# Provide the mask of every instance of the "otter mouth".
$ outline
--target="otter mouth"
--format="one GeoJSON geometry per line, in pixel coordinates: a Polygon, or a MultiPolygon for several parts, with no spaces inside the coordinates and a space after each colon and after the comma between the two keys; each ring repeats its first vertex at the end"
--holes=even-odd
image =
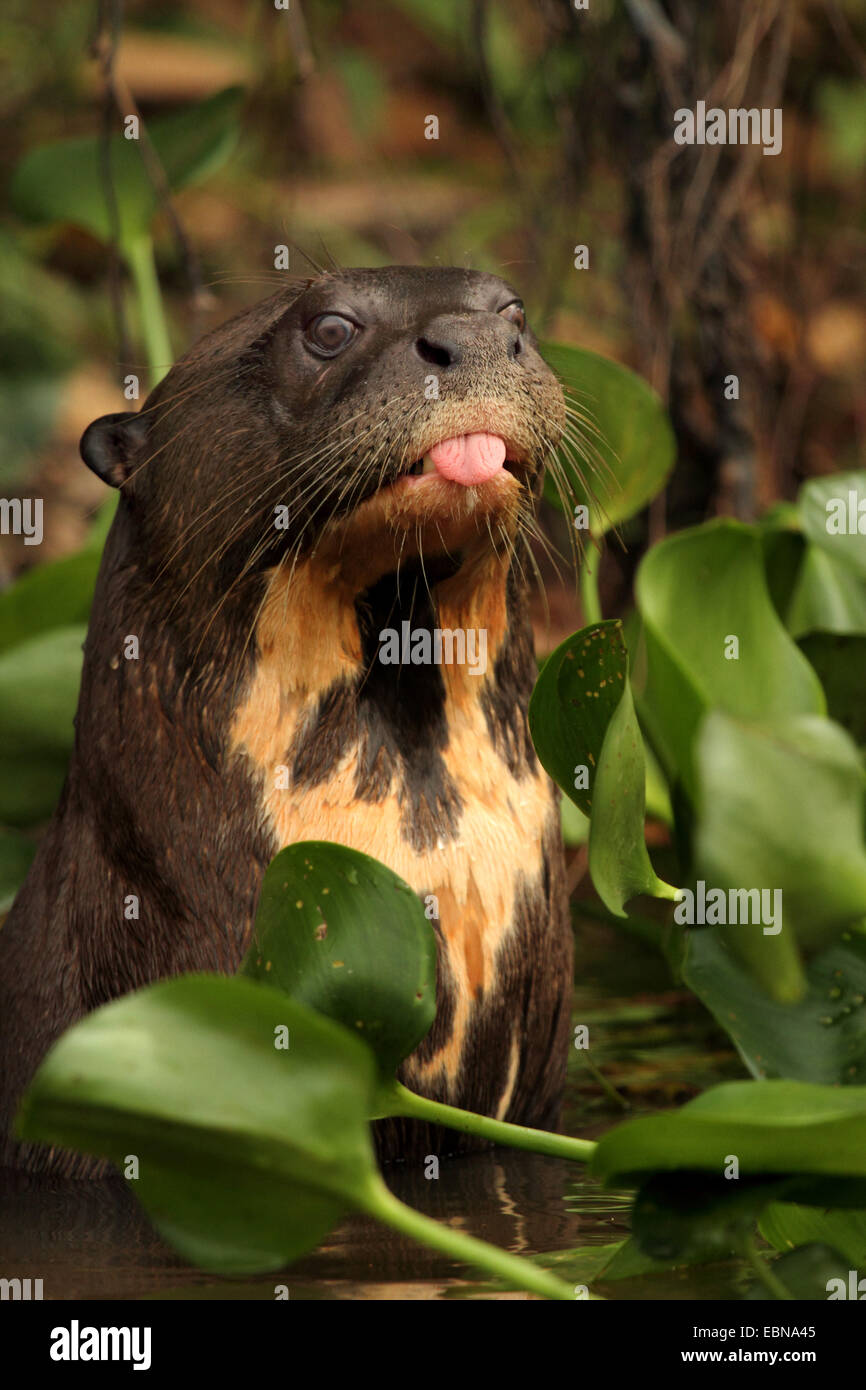
{"type": "Polygon", "coordinates": [[[478,486],[488,481],[502,471],[506,463],[507,447],[505,438],[483,430],[449,437],[434,444],[401,476],[410,478],[437,475],[445,480],[465,487],[478,486]]]}
{"type": "Polygon", "coordinates": [[[491,554],[501,563],[519,526],[520,493],[530,486],[535,467],[529,452],[510,435],[477,428],[464,434],[420,436],[405,454],[419,453],[409,464],[404,459],[387,480],[375,485],[341,516],[331,520],[314,548],[320,558],[332,557],[346,583],[358,593],[379,578],[423,557],[424,564],[440,556],[458,569],[472,556],[475,564],[491,554]]]}
{"type": "Polygon", "coordinates": [[[448,438],[431,445],[423,454],[402,471],[387,487],[414,486],[422,479],[437,477],[458,487],[477,488],[507,473],[521,483],[531,462],[520,450],[509,444],[503,436],[484,431],[477,431],[448,438]]]}

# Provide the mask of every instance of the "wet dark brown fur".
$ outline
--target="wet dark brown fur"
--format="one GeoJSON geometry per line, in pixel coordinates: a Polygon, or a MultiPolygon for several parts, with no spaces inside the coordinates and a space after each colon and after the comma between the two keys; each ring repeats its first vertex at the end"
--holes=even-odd
{"type": "MultiPolygon", "coordinates": [[[[535,758],[525,723],[534,670],[526,587],[531,500],[565,423],[561,392],[513,307],[517,294],[497,277],[455,270],[390,269],[329,274],[258,304],[207,337],[173,368],[139,414],[96,421],[81,445],[84,458],[122,493],[99,573],[86,647],[74,751],[62,799],[0,937],[0,1125],[7,1136],[18,1101],[46,1050],[71,1022],[119,994],[185,970],[235,971],[249,941],[263,870],[281,845],[303,838],[336,839],[379,857],[440,904],[438,1013],[432,1031],[403,1069],[406,1083],[434,1097],[523,1123],[556,1127],[564,1080],[571,987],[571,950],[556,796],[535,758]],[[487,672],[478,677],[457,666],[384,666],[378,658],[379,632],[406,619],[417,627],[483,628],[488,633],[487,672]],[[433,476],[411,484],[403,475],[436,441],[481,429],[505,438],[509,463],[503,476],[469,489],[433,476]],[[318,355],[322,314],[338,314],[356,324],[352,340],[331,358],[318,355]],[[276,790],[274,770],[289,768],[289,790],[276,790]],[[286,505],[288,529],[274,526],[275,508],[286,505]],[[124,655],[128,635],[138,637],[138,659],[124,655]],[[134,895],[141,915],[128,921],[123,907],[134,895]]],[[[390,1121],[377,1134],[384,1157],[402,1158],[454,1149],[460,1141],[407,1122],[390,1121]]],[[[3,1161],[70,1172],[87,1171],[77,1159],[4,1140],[3,1161]]]]}

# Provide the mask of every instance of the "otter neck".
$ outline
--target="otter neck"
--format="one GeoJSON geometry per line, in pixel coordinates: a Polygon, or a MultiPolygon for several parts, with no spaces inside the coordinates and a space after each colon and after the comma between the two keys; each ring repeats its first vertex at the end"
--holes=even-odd
{"type": "Polygon", "coordinates": [[[412,690],[425,704],[424,687],[439,688],[444,696],[458,703],[480,696],[483,682],[504,642],[508,626],[508,592],[511,557],[479,546],[457,559],[441,555],[424,562],[412,561],[398,571],[386,573],[359,592],[343,578],[338,561],[312,557],[297,565],[284,565],[271,574],[255,632],[258,655],[254,679],[267,678],[283,707],[315,704],[341,685],[353,688],[359,704],[374,698],[374,691],[393,701],[412,699],[412,690]]]}
{"type": "Polygon", "coordinates": [[[492,740],[505,769],[522,778],[536,767],[523,715],[534,673],[529,624],[519,586],[510,580],[509,558],[479,549],[455,571],[427,588],[409,568],[398,577],[387,574],[359,595],[341,581],[339,570],[314,561],[273,574],[256,631],[257,653],[254,670],[232,719],[229,746],[257,771],[269,802],[279,807],[281,789],[299,794],[328,786],[347,801],[376,804],[394,795],[407,806],[406,836],[421,847],[430,837],[447,840],[458,835],[461,805],[455,781],[446,768],[449,747],[473,729],[473,738],[492,740]],[[391,630],[390,660],[381,659],[391,630]],[[405,623],[416,638],[406,647],[405,623]]]}

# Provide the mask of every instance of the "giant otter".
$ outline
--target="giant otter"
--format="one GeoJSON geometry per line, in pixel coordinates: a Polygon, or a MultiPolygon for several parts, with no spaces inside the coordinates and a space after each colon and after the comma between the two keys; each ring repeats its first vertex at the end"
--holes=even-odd
{"type": "MultiPolygon", "coordinates": [[[[73,754],[62,798],[0,937],[0,1075],[3,1160],[73,1174],[92,1170],[79,1159],[38,1146],[17,1146],[8,1135],[17,1103],[48,1047],[71,1022],[117,995],[181,971],[235,971],[248,944],[263,872],[277,850],[298,839],[333,839],[377,857],[438,904],[438,1007],[434,1027],[400,1074],[406,1084],[428,1096],[517,1122],[553,1128],[558,1120],[567,1054],[572,952],[555,790],[536,761],[525,719],[535,671],[525,583],[533,501],[566,422],[562,389],[539,355],[516,291],[496,276],[460,270],[391,267],[326,273],[282,290],[209,334],[175,365],[138,413],[106,416],[89,427],[80,446],[86,463],[121,493],[98,578],[86,646],[73,754]],[[384,630],[474,634],[475,665],[381,660],[384,630]]],[[[377,1136],[386,1159],[436,1151],[444,1137],[410,1122],[388,1121],[377,1136]]]]}

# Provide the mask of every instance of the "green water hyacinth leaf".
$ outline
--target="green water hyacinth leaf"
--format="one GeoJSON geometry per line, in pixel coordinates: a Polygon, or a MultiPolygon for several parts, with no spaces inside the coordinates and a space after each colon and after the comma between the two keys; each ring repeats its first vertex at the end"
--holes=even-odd
{"type": "MultiPolygon", "coordinates": [[[[802,1246],[774,1260],[771,1267],[773,1283],[781,1289],[777,1297],[803,1301],[827,1301],[834,1286],[832,1280],[841,1281],[846,1290],[849,1284],[847,1264],[839,1251],[821,1242],[802,1246]]],[[[746,1295],[746,1301],[764,1301],[767,1297],[766,1285],[759,1282],[746,1295]]]]}
{"type": "Polygon", "coordinates": [[[681,782],[693,803],[697,792],[693,747],[699,723],[708,710],[717,708],[739,719],[768,721],[779,715],[824,714],[827,707],[818,678],[783,626],[770,599],[765,576],[761,535],[757,529],[726,520],[680,532],[651,549],[639,568],[636,589],[646,644],[647,674],[641,697],[641,715],[669,783],[681,782]],[[734,651],[731,638],[738,643],[738,657],[725,655],[734,651]]]}
{"type": "Polygon", "coordinates": [[[579,809],[589,816],[589,868],[596,889],[610,912],[625,917],[625,904],[640,893],[672,899],[677,891],[656,876],[648,856],[644,836],[646,769],[628,676],[628,657],[619,620],[599,623],[570,636],[547,660],[533,691],[529,708],[529,728],[541,764],[579,809]]]}
{"type": "Polygon", "coordinates": [[[209,976],[189,976],[156,985],[101,1008],[66,1033],[41,1066],[25,1102],[18,1131],[23,1137],[107,1157],[122,1170],[128,1153],[139,1157],[139,1176],[133,1188],[160,1232],[190,1261],[215,1272],[247,1272],[277,1268],[317,1245],[357,1194],[375,1165],[365,1120],[375,1075],[371,1054],[348,1034],[288,998],[247,981],[209,976]],[[282,1030],[287,1030],[288,1047],[276,1046],[282,1030]]]}
{"type": "Polygon", "coordinates": [[[378,861],[337,843],[308,841],[290,846],[277,855],[266,873],[252,943],[242,968],[242,974],[282,991],[337,1022],[364,1041],[376,1058],[380,1083],[368,1119],[401,1116],[443,1125],[497,1142],[585,1161],[594,1149],[592,1142],[514,1125],[421,1097],[395,1080],[396,1069],[427,1035],[436,1013],[436,937],[419,898],[402,879],[378,861]]]}
{"type": "MultiPolygon", "coordinates": [[[[608,1296],[611,1292],[619,1299],[638,1300],[669,1299],[679,1296],[671,1290],[677,1286],[670,1276],[677,1273],[683,1297],[696,1298],[694,1265],[711,1266],[720,1259],[719,1242],[707,1242],[700,1249],[696,1240],[688,1257],[678,1253],[670,1257],[657,1259],[646,1253],[633,1235],[625,1240],[600,1246],[591,1246],[536,1256],[537,1260],[571,1284],[581,1283],[608,1296]],[[607,1288],[620,1283],[626,1286],[620,1290],[607,1288]]],[[[730,1249],[724,1248],[721,1253],[722,1261],[730,1260],[730,1249]]],[[[707,1175],[700,1175],[706,1189],[707,1175]]],[[[708,1278],[713,1279],[714,1273],[708,1270],[708,1278]]],[[[715,1279],[722,1272],[715,1270],[715,1279]]],[[[729,1189],[737,1184],[728,1184],[729,1189]]]]}
{"type": "Polygon", "coordinates": [[[855,471],[812,480],[805,484],[798,497],[798,507],[803,531],[811,543],[858,575],[861,581],[866,581],[866,471],[855,471]]]}
{"type": "Polygon", "coordinates": [[[807,544],[784,614],[786,626],[793,636],[798,638],[814,632],[828,632],[842,634],[866,634],[866,585],[854,569],[812,544],[807,544]]]}
{"type": "Polygon", "coordinates": [[[601,751],[595,787],[595,805],[590,824],[589,849],[589,867],[596,890],[609,910],[619,916],[625,916],[625,905],[640,893],[673,901],[677,889],[660,879],[652,868],[644,839],[645,769],[641,736],[636,717],[630,685],[626,683],[622,698],[609,726],[601,751]]]}
{"type": "Polygon", "coordinates": [[[796,1203],[776,1202],[766,1208],[758,1225],[764,1238],[779,1251],[786,1252],[796,1247],[815,1242],[821,1242],[834,1248],[842,1254],[852,1267],[866,1273],[866,1209],[830,1209],[804,1206],[796,1203]]]}
{"type": "Polygon", "coordinates": [[[0,656],[0,757],[21,755],[25,752],[68,754],[74,742],[73,719],[76,707],[86,629],[82,626],[68,626],[39,634],[0,656]]]}
{"type": "Polygon", "coordinates": [[[383,1077],[392,1078],[399,1063],[417,1047],[432,1026],[436,1004],[436,948],[434,932],[419,898],[400,877],[371,857],[335,843],[307,841],[288,846],[274,858],[264,877],[252,944],[242,968],[243,974],[275,987],[360,1035],[375,1055],[383,1077]]]}
{"type": "Polygon", "coordinates": [[[646,1277],[666,1273],[686,1262],[667,1259],[655,1260],[643,1251],[633,1237],[600,1246],[595,1245],[562,1250],[535,1257],[547,1268],[559,1274],[571,1283],[594,1284],[638,1279],[645,1281],[646,1297],[652,1297],[652,1286],[646,1277]]]}
{"type": "Polygon", "coordinates": [[[699,774],[698,821],[695,844],[698,877],[721,889],[766,890],[766,904],[777,917],[773,925],[722,926],[726,941],[776,999],[801,997],[806,985],[790,994],[785,951],[796,952],[797,943],[808,949],[821,949],[866,915],[866,847],[863,835],[863,813],[866,777],[858,750],[842,729],[831,721],[810,715],[779,720],[766,727],[752,727],[714,710],[703,724],[696,749],[699,774]]]}
{"type": "Polygon", "coordinates": [[[51,629],[86,623],[89,617],[93,593],[101,555],[101,545],[88,545],[80,551],[29,570],[0,595],[0,654],[51,629]]]}
{"type": "MultiPolygon", "coordinates": [[[[35,223],[62,222],[81,226],[105,243],[111,241],[112,229],[100,161],[100,141],[90,135],[40,146],[24,155],[11,181],[11,202],[18,215],[35,223]]],[[[204,101],[148,123],[148,135],[158,155],[171,190],[177,190],[210,174],[232,151],[239,133],[238,118],[242,89],[234,87],[218,93],[204,101]]],[[[119,221],[120,243],[125,255],[147,233],[158,206],[158,198],[141,157],[139,141],[116,134],[111,139],[111,166],[119,221]]]]}
{"type": "Polygon", "coordinates": [[[569,798],[563,798],[560,803],[560,812],[561,828],[564,844],[569,847],[579,847],[587,842],[589,833],[589,819],[569,798]]]}
{"type": "Polygon", "coordinates": [[[78,625],[45,631],[0,654],[0,823],[21,827],[37,824],[51,814],[61,789],[74,739],[73,720],[76,708],[86,629],[78,625]]]}
{"type": "Polygon", "coordinates": [[[64,1034],[40,1067],[18,1115],[17,1132],[21,1138],[106,1157],[124,1172],[131,1154],[139,1161],[133,1189],[162,1235],[187,1259],[210,1271],[239,1274],[278,1269],[315,1246],[348,1208],[358,1208],[423,1243],[540,1296],[572,1301],[571,1288],[535,1265],[429,1219],[396,1200],[376,1169],[367,1119],[379,1078],[372,1053],[356,1036],[282,993],[245,979],[198,975],[162,982],[98,1009],[64,1034]]]}
{"type": "Polygon", "coordinates": [[[800,1175],[811,1180],[827,1175],[858,1180],[852,1186],[866,1196],[866,1087],[827,1087],[794,1081],[732,1082],[713,1087],[674,1113],[641,1118],[619,1125],[600,1139],[591,1170],[608,1184],[629,1184],[658,1172],[693,1169],[723,1175],[728,1155],[737,1155],[741,1177],[800,1175]]]}
{"type": "Polygon", "coordinates": [[[546,770],[584,815],[591,815],[594,776],[607,728],[621,700],[627,678],[628,658],[620,620],[611,620],[582,629],[565,640],[548,658],[532,692],[528,717],[533,744],[546,770]],[[587,780],[587,787],[574,785],[587,780]]]}
{"type": "MultiPolygon", "coordinates": [[[[570,405],[586,419],[574,425],[583,442],[579,476],[569,449],[560,449],[560,458],[573,495],[572,503],[588,506],[590,532],[597,537],[635,515],[663,488],[675,461],[675,437],[662,401],[644,379],[618,363],[585,349],[552,342],[542,344],[542,355],[564,383],[570,405]]],[[[545,496],[559,508],[563,504],[549,473],[545,482],[545,496]]]]}
{"type": "Polygon", "coordinates": [[[733,1040],[748,1069],[758,1078],[788,1078],[819,1083],[849,1085],[866,1083],[866,935],[854,930],[808,960],[805,967],[806,991],[797,1003],[772,999],[727,946],[724,928],[708,928],[688,932],[682,969],[683,978],[733,1040]]]}

